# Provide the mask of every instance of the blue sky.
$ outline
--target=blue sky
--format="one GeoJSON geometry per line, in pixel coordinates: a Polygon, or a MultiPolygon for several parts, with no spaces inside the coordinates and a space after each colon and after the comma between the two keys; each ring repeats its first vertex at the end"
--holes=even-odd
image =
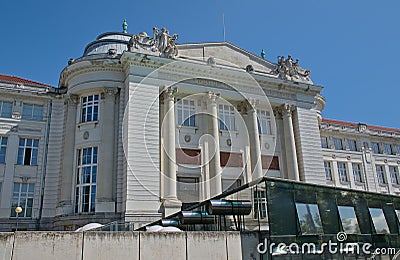
{"type": "Polygon", "coordinates": [[[121,25],[124,18],[129,22],[128,33],[150,32],[152,27],[167,27],[171,33],[179,33],[179,43],[214,41],[223,41],[222,14],[224,12],[226,29],[226,40],[258,55],[264,48],[267,59],[276,62],[278,55],[289,55],[300,60],[300,65],[311,70],[311,76],[315,84],[324,86],[323,94],[328,102],[323,114],[327,118],[400,128],[398,112],[399,104],[400,84],[397,80],[400,58],[400,35],[398,16],[400,9],[400,1],[394,0],[375,1],[367,0],[303,0],[272,1],[268,0],[250,1],[226,0],[179,1],[176,0],[164,1],[155,0],[151,1],[75,1],[25,1],[4,1],[0,7],[1,49],[0,73],[14,75],[50,84],[57,86],[60,71],[65,67],[70,57],[76,58],[82,55],[85,46],[101,33],[109,31],[121,31],[121,25]]]}

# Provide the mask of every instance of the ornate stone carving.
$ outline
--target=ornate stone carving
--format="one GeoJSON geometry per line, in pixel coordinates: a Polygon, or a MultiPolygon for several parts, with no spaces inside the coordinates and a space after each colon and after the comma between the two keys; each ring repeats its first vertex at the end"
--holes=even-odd
{"type": "Polygon", "coordinates": [[[113,96],[117,94],[118,93],[118,89],[116,88],[104,88],[103,91],[105,95],[106,93],[106,96],[113,96]]]}
{"type": "Polygon", "coordinates": [[[298,61],[299,63],[299,60],[293,61],[292,57],[289,54],[286,60],[285,60],[284,56],[278,56],[278,65],[276,70],[275,73],[278,74],[281,79],[285,79],[290,80],[298,79],[306,81],[311,81],[310,76],[310,71],[303,68],[299,66],[298,61]]]}
{"type": "Polygon", "coordinates": [[[149,37],[146,32],[142,32],[136,35],[133,35],[129,42],[128,49],[129,51],[133,51],[136,49],[140,50],[140,49],[152,52],[159,53],[160,57],[172,58],[178,55],[178,50],[175,42],[178,38],[178,34],[169,35],[169,31],[165,28],[159,29],[155,27],[153,29],[154,37],[149,37]]]}
{"type": "Polygon", "coordinates": [[[216,65],[216,62],[214,57],[209,57],[207,60],[207,64],[212,66],[216,65]]]}
{"type": "Polygon", "coordinates": [[[217,99],[219,96],[220,95],[213,92],[212,93],[211,91],[207,93],[207,99],[210,104],[216,104],[217,99]]]}
{"type": "Polygon", "coordinates": [[[163,101],[174,100],[175,95],[178,91],[176,87],[175,88],[173,87],[168,87],[164,90],[163,94],[164,93],[163,97],[163,101]]]}

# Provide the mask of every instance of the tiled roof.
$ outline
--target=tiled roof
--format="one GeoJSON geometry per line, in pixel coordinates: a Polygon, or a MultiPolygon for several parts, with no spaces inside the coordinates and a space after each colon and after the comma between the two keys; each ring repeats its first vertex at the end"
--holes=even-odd
{"type": "MultiPolygon", "coordinates": [[[[346,126],[354,127],[358,127],[360,123],[345,122],[343,121],[327,119],[322,119],[322,123],[323,122],[327,124],[339,125],[346,126]]],[[[377,126],[367,125],[367,129],[378,131],[379,131],[393,132],[400,133],[400,129],[390,128],[377,126]]]]}
{"type": "Polygon", "coordinates": [[[0,74],[0,82],[15,83],[19,84],[35,86],[44,87],[52,87],[50,85],[33,81],[25,79],[19,77],[6,75],[0,74]]]}

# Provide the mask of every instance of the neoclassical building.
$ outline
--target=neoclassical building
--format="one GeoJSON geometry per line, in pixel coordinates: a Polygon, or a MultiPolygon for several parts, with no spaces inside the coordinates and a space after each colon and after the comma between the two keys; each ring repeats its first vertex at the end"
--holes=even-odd
{"type": "MultiPolygon", "coordinates": [[[[46,229],[71,230],[90,222],[106,223],[116,220],[129,221],[139,226],[176,212],[192,203],[207,200],[225,191],[266,175],[296,181],[395,194],[399,193],[400,130],[369,126],[322,119],[321,113],[326,101],[320,94],[323,88],[312,82],[309,71],[301,67],[298,60],[281,56],[275,64],[227,42],[211,43],[176,44],[177,35],[170,35],[168,30],[154,28],[151,36],[144,32],[134,35],[123,33],[104,33],[86,46],[82,57],[71,59],[61,73],[58,88],[6,76],[0,77],[1,117],[0,183],[1,187],[0,216],[0,230],[12,230],[16,224],[15,207],[19,205],[25,210],[18,215],[21,229],[46,229]]],[[[266,194],[248,194],[249,199],[261,201],[266,194]]]]}

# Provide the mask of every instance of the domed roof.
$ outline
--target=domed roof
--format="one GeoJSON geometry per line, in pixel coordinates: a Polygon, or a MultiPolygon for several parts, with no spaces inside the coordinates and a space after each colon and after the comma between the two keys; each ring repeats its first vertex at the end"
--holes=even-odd
{"type": "Polygon", "coordinates": [[[110,49],[115,49],[117,54],[121,54],[128,49],[128,43],[132,36],[132,35],[126,33],[116,32],[107,32],[109,33],[104,33],[98,36],[96,40],[88,44],[85,49],[83,56],[87,56],[97,54],[107,54],[110,49]]]}

